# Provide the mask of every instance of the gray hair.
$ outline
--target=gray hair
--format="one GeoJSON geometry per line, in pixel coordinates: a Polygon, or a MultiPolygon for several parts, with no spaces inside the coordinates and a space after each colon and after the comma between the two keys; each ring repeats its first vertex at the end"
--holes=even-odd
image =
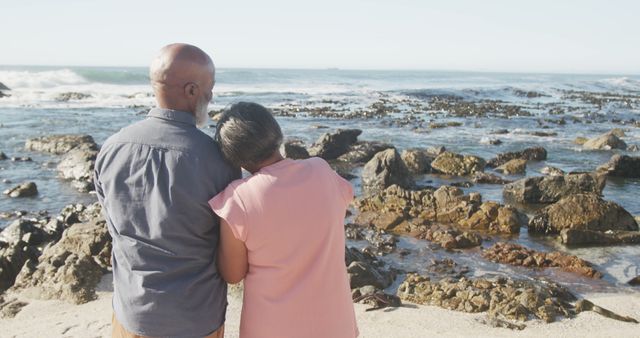
{"type": "Polygon", "coordinates": [[[270,111],[260,104],[249,102],[237,102],[225,111],[217,124],[217,128],[215,137],[226,160],[236,167],[249,168],[255,168],[279,150],[283,140],[283,135],[280,127],[270,111]]]}

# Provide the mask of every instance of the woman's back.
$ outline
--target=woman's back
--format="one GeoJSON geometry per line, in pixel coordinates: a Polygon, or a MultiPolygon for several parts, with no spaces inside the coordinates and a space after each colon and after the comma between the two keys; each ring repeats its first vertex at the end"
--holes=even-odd
{"type": "Polygon", "coordinates": [[[286,159],[264,168],[249,178],[233,182],[226,190],[211,201],[211,206],[230,226],[236,238],[244,242],[248,252],[249,270],[245,278],[245,290],[241,329],[241,337],[356,337],[357,331],[344,260],[345,241],[343,224],[346,208],[353,196],[351,185],[336,174],[323,159],[316,158],[299,161],[286,159]]]}

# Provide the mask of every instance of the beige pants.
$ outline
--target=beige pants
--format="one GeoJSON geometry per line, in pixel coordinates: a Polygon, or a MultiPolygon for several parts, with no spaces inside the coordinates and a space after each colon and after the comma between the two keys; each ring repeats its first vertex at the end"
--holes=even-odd
{"type": "MultiPolygon", "coordinates": [[[[120,324],[114,314],[112,317],[112,337],[115,338],[148,338],[148,337],[135,334],[128,331],[120,324]]],[[[219,329],[204,338],[224,338],[224,324],[219,329]]]]}

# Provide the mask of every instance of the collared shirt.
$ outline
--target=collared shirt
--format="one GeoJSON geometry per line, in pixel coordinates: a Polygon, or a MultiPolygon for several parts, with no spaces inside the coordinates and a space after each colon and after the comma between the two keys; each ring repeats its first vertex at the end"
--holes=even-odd
{"type": "Polygon", "coordinates": [[[217,245],[219,237],[219,221],[206,202],[226,187],[229,182],[240,177],[240,172],[224,162],[220,151],[213,139],[197,129],[194,116],[185,112],[157,108],[150,111],[146,119],[124,128],[106,141],[97,158],[95,168],[96,189],[113,240],[112,261],[114,281],[113,309],[118,320],[128,330],[139,335],[170,337],[201,337],[212,333],[224,323],[226,307],[226,285],[219,274],[216,265],[217,245]]]}

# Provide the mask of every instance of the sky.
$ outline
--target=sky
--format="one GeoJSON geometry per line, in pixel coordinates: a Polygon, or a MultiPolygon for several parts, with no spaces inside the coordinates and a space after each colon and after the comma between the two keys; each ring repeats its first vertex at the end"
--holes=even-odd
{"type": "Polygon", "coordinates": [[[212,56],[217,67],[286,68],[403,69],[526,72],[640,74],[640,0],[540,0],[534,1],[508,0],[326,0],[316,1],[294,0],[176,1],[154,0],[0,0],[0,22],[3,29],[0,51],[0,65],[133,66],[147,66],[160,47],[173,42],[185,42],[197,45],[212,56]]]}

